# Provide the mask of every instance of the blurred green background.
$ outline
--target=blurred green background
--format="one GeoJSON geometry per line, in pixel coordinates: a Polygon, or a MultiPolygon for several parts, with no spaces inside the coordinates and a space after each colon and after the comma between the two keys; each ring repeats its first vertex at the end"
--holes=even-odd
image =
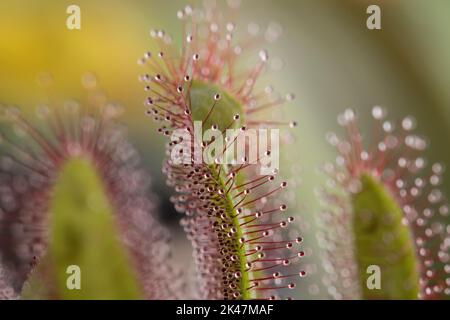
{"type": "MultiPolygon", "coordinates": [[[[282,93],[295,92],[298,100],[289,106],[288,116],[298,121],[295,146],[284,156],[287,160],[280,169],[288,173],[292,164],[301,164],[303,184],[296,192],[299,202],[298,213],[308,219],[319,212],[318,202],[314,197],[314,188],[321,184],[322,179],[315,170],[322,162],[334,159],[334,151],[325,144],[325,133],[336,128],[336,115],[345,108],[352,107],[359,113],[363,129],[370,124],[370,110],[375,104],[387,107],[393,120],[411,114],[418,120],[418,132],[429,138],[430,148],[426,155],[430,161],[440,161],[449,166],[448,136],[450,131],[450,58],[450,2],[446,0],[398,0],[394,1],[330,0],[244,0],[237,20],[245,33],[245,25],[252,21],[265,25],[278,21],[283,29],[283,35],[276,44],[269,47],[272,56],[282,58],[285,68],[271,75],[271,81],[282,93]],[[367,30],[366,25],[366,7],[371,4],[380,5],[382,12],[382,30],[367,30]]],[[[153,48],[149,33],[150,28],[164,28],[175,36],[180,36],[181,26],[175,12],[186,5],[186,1],[138,0],[121,1],[117,0],[40,1],[2,0],[0,4],[0,103],[17,105],[26,110],[31,110],[46,99],[46,93],[36,85],[36,75],[43,71],[52,73],[55,79],[57,95],[63,98],[79,97],[82,93],[79,78],[87,71],[95,72],[109,97],[124,104],[125,110],[123,121],[128,124],[131,139],[142,155],[144,164],[154,177],[153,189],[161,198],[161,217],[181,235],[176,222],[178,217],[169,204],[170,191],[165,185],[165,179],[161,173],[161,165],[164,154],[164,138],[155,132],[156,125],[144,115],[143,101],[146,96],[137,78],[144,71],[135,62],[144,52],[153,48]],[[66,7],[75,3],[81,7],[81,30],[67,30],[66,25],[66,7]]],[[[181,236],[175,242],[176,255],[183,259],[190,255],[181,236]]],[[[450,192],[450,180],[446,179],[443,187],[446,194],[450,192]]],[[[199,5],[200,1],[190,1],[194,5],[199,5]]]]}

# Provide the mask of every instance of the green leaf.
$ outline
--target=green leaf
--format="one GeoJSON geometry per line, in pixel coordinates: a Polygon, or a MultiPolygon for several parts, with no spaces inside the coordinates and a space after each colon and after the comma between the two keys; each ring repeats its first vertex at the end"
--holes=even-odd
{"type": "Polygon", "coordinates": [[[354,216],[353,220],[355,236],[356,257],[359,270],[362,293],[364,299],[417,299],[419,292],[419,269],[412,235],[408,227],[402,224],[403,212],[386,187],[373,177],[369,175],[361,175],[361,190],[352,197],[354,216]],[[369,289],[367,285],[368,274],[367,267],[371,265],[378,265],[381,270],[381,289],[369,289]]]}
{"type": "Polygon", "coordinates": [[[91,299],[139,299],[143,297],[134,273],[130,257],[119,239],[119,232],[113,208],[97,170],[88,159],[72,159],[63,166],[55,186],[51,202],[49,218],[50,232],[49,246],[47,254],[39,263],[31,275],[23,295],[26,298],[91,299]],[[81,272],[81,289],[69,290],[66,284],[68,278],[71,274],[65,273],[70,265],[79,265],[81,272]]]}

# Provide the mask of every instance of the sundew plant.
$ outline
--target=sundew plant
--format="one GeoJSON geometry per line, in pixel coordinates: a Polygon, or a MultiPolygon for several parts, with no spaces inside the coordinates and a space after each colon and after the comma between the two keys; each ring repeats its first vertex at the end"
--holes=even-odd
{"type": "MultiPolygon", "coordinates": [[[[266,50],[254,46],[261,42],[256,37],[235,41],[236,33],[235,26],[215,6],[199,9],[188,6],[177,13],[185,29],[181,49],[174,44],[171,37],[163,30],[152,30],[151,35],[159,43],[160,51],[146,53],[139,62],[150,71],[140,78],[149,94],[145,102],[148,109],[147,114],[162,125],[158,131],[172,139],[167,145],[168,158],[163,167],[168,183],[178,193],[171,198],[177,210],[187,214],[182,223],[193,246],[201,299],[277,299],[282,289],[295,289],[299,280],[307,274],[301,267],[291,268],[292,264],[298,262],[305,254],[301,247],[302,240],[300,236],[291,237],[283,236],[284,230],[294,221],[294,217],[286,215],[287,204],[280,200],[279,194],[289,187],[286,182],[277,178],[277,169],[260,175],[262,163],[275,152],[270,147],[259,153],[253,163],[245,153],[228,160],[228,151],[234,148],[239,136],[255,128],[266,130],[274,126],[295,127],[295,122],[279,122],[259,115],[268,108],[281,108],[283,104],[294,99],[290,93],[285,98],[271,99],[272,88],[258,86],[258,80],[266,70],[268,55],[266,50]],[[214,132],[209,136],[195,137],[195,121],[214,132]],[[224,143],[217,144],[220,136],[230,129],[237,129],[237,135],[226,137],[224,143]],[[198,149],[203,161],[197,162],[195,149],[198,149]],[[248,64],[252,57],[257,59],[254,64],[248,64]],[[204,160],[208,155],[213,160],[208,163],[204,160]],[[174,132],[187,134],[174,137],[174,132]],[[187,160],[180,164],[179,157],[187,160]],[[179,148],[182,143],[186,148],[179,148]]],[[[246,143],[256,143],[262,148],[262,139],[246,143]]]]}
{"type": "Polygon", "coordinates": [[[177,281],[172,281],[176,274],[169,265],[168,233],[152,216],[157,202],[154,196],[148,196],[149,177],[139,166],[139,157],[135,149],[127,142],[125,129],[116,121],[122,110],[119,105],[107,102],[97,94],[95,77],[86,74],[84,81],[88,89],[86,103],[70,100],[57,105],[47,104],[39,106],[32,120],[28,120],[17,108],[2,106],[2,121],[10,125],[10,129],[2,133],[2,142],[6,147],[1,166],[0,200],[0,298],[49,299],[164,299],[177,297],[177,281]],[[66,280],[71,265],[83,270],[84,281],[78,290],[70,290],[66,280]]]}
{"type": "Polygon", "coordinates": [[[449,296],[449,226],[446,220],[449,214],[448,205],[440,187],[445,166],[440,163],[428,164],[422,153],[427,148],[427,140],[413,132],[416,120],[410,116],[406,117],[398,124],[386,119],[386,110],[376,105],[372,110],[374,120],[372,137],[367,137],[361,132],[355,112],[349,108],[338,117],[338,122],[346,130],[346,138],[341,138],[333,132],[327,135],[328,142],[337,149],[338,154],[335,163],[326,163],[322,169],[330,177],[322,195],[329,207],[319,219],[324,229],[319,238],[324,245],[324,266],[328,273],[325,279],[331,296],[340,299],[441,299],[449,296]],[[381,269],[380,290],[372,290],[367,283],[367,270],[374,266],[381,269]],[[364,144],[364,138],[371,139],[370,143],[364,144]]]}

